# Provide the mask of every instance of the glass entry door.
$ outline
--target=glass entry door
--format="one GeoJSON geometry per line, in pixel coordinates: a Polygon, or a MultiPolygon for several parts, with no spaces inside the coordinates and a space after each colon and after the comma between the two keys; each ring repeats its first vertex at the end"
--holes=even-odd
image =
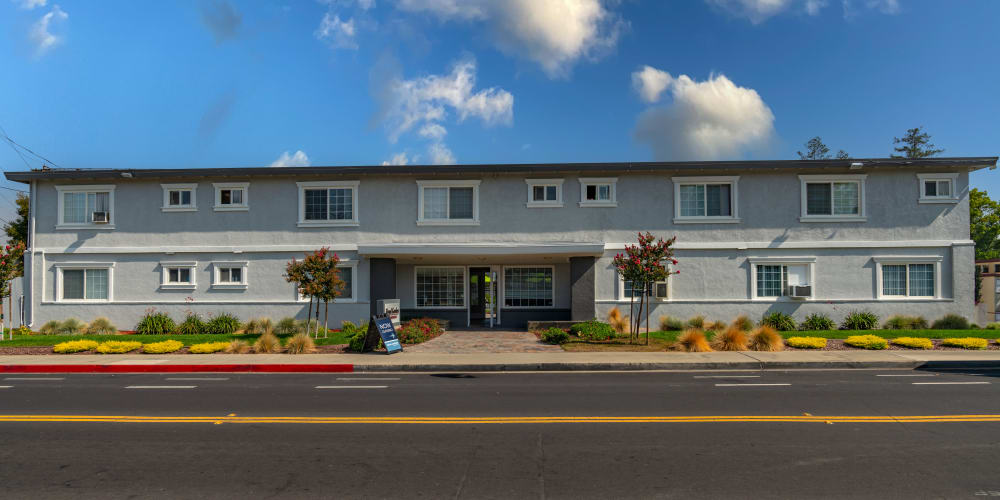
{"type": "Polygon", "coordinates": [[[471,267],[469,271],[469,311],[470,325],[477,325],[492,326],[495,313],[495,299],[496,285],[494,276],[489,267],[471,267]]]}

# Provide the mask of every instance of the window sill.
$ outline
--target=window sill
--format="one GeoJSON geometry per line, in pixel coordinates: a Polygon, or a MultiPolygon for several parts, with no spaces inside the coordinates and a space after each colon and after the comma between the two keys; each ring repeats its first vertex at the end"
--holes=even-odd
{"type": "Polygon", "coordinates": [[[466,310],[468,306],[415,306],[414,309],[425,310],[466,310]]]}
{"type": "Polygon", "coordinates": [[[193,283],[189,284],[173,284],[165,283],[160,285],[160,289],[167,290],[195,290],[197,287],[197,285],[193,283]]]}
{"type": "Polygon", "coordinates": [[[539,202],[529,202],[525,204],[527,208],[557,208],[565,206],[563,203],[545,202],[547,203],[539,202]]]}
{"type": "Polygon", "coordinates": [[[215,284],[211,285],[211,289],[232,290],[244,290],[248,288],[248,284],[215,284]]]}
{"type": "Polygon", "coordinates": [[[296,226],[305,228],[310,227],[355,227],[359,226],[359,222],[356,220],[351,221],[326,221],[322,222],[314,221],[299,221],[296,226]]]}
{"type": "Polygon", "coordinates": [[[895,302],[902,301],[949,301],[953,299],[946,299],[937,297],[925,296],[916,296],[912,297],[908,296],[883,296],[878,298],[875,300],[882,301],[897,301],[895,302]]]}
{"type": "Polygon", "coordinates": [[[217,205],[213,207],[214,211],[248,211],[250,207],[246,206],[221,206],[217,205]]]}
{"type": "Polygon", "coordinates": [[[165,206],[160,208],[162,212],[196,212],[198,207],[193,206],[165,206]]]}
{"type": "Polygon", "coordinates": [[[481,224],[479,220],[466,219],[444,220],[418,220],[415,222],[419,226],[477,226],[481,224]]]}
{"type": "Polygon", "coordinates": [[[57,224],[55,227],[56,230],[81,230],[79,229],[88,230],[115,230],[115,224],[57,224]]]}
{"type": "Polygon", "coordinates": [[[741,218],[725,217],[683,217],[679,218],[673,218],[673,224],[727,224],[725,223],[735,224],[743,222],[741,218]]]}
{"type": "Polygon", "coordinates": [[[618,206],[617,202],[602,202],[586,201],[578,202],[579,207],[612,208],[618,206]]]}
{"type": "Polygon", "coordinates": [[[918,203],[923,204],[957,204],[960,200],[956,198],[922,198],[918,200],[918,203]]]}
{"type": "Polygon", "coordinates": [[[849,216],[799,216],[799,222],[866,222],[868,217],[849,216]]]}
{"type": "Polygon", "coordinates": [[[84,304],[105,303],[109,303],[112,301],[109,299],[62,299],[49,303],[64,304],[84,304]]]}

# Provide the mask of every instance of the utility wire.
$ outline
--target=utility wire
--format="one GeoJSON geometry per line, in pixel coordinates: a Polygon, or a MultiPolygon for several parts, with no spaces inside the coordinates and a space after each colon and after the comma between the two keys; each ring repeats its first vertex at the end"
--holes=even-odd
{"type": "Polygon", "coordinates": [[[11,188],[10,187],[0,186],[0,189],[3,189],[16,192],[19,193],[25,194],[29,194],[28,190],[23,190],[11,188]]]}
{"type": "MultiPolygon", "coordinates": [[[[3,133],[4,138],[13,146],[17,146],[25,151],[49,164],[58,168],[62,168],[54,162],[36,153],[30,149],[18,143],[11,138],[3,128],[4,127],[0,126],[0,133],[3,133]]],[[[22,160],[24,159],[22,156],[22,160]]]]}

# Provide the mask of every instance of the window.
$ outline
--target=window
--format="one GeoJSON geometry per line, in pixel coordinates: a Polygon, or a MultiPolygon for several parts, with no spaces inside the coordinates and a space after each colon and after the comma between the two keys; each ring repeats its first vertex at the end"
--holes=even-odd
{"type": "Polygon", "coordinates": [[[563,206],[562,195],[562,189],[563,179],[524,179],[528,186],[528,201],[526,206],[530,208],[537,207],[559,207],[563,206]]]}
{"type": "Polygon", "coordinates": [[[801,211],[800,222],[840,222],[865,221],[865,198],[864,187],[866,175],[860,175],[834,175],[830,176],[812,175],[800,175],[801,189],[801,211]]]}
{"type": "Polygon", "coordinates": [[[111,301],[111,280],[113,264],[108,263],[80,264],[56,264],[58,280],[56,290],[57,301],[111,301]]]}
{"type": "Polygon", "coordinates": [[[942,174],[917,174],[920,192],[919,203],[958,203],[958,197],[956,191],[956,186],[958,175],[957,173],[946,173],[942,174]]]}
{"type": "MultiPolygon", "coordinates": [[[[662,281],[649,284],[648,296],[658,300],[665,300],[669,299],[669,281],[662,281]]],[[[632,298],[639,299],[642,295],[642,289],[634,286],[633,282],[622,280],[619,276],[620,287],[620,296],[622,300],[629,300],[632,298]]]]}
{"type": "Polygon", "coordinates": [[[737,217],[737,186],[738,176],[726,177],[675,177],[671,179],[674,185],[674,223],[704,223],[708,222],[735,223],[740,221],[737,217]]]}
{"type": "Polygon", "coordinates": [[[196,262],[161,262],[161,289],[196,289],[196,262]]]}
{"type": "Polygon", "coordinates": [[[337,301],[346,302],[352,302],[355,300],[354,283],[354,274],[356,270],[356,264],[338,264],[338,276],[344,283],[344,287],[339,297],[337,297],[337,301]]]}
{"type": "Polygon", "coordinates": [[[579,206],[596,207],[617,207],[616,188],[617,178],[579,178],[581,192],[579,206]]]}
{"type": "Polygon", "coordinates": [[[56,229],[76,229],[80,228],[101,229],[114,229],[114,185],[69,185],[67,186],[56,186],[58,194],[58,220],[56,229]]]}
{"type": "Polygon", "coordinates": [[[246,211],[249,209],[248,202],[248,191],[249,183],[213,183],[215,190],[215,211],[246,211]]]}
{"type": "Polygon", "coordinates": [[[196,194],[197,184],[160,184],[164,192],[162,210],[164,212],[196,211],[196,194]]]}
{"type": "Polygon", "coordinates": [[[297,183],[299,190],[299,219],[298,223],[299,227],[354,226],[359,225],[358,214],[358,180],[347,182],[301,182],[297,183]]]}
{"type": "Polygon", "coordinates": [[[505,307],[517,308],[538,307],[550,307],[554,306],[553,267],[549,266],[539,267],[504,267],[504,285],[503,294],[505,307]]]}
{"type": "Polygon", "coordinates": [[[212,288],[229,289],[243,289],[247,288],[247,270],[248,262],[213,262],[213,279],[212,288]]]}
{"type": "Polygon", "coordinates": [[[475,180],[461,181],[418,181],[419,201],[417,225],[479,225],[478,194],[480,181],[475,180]]]}
{"type": "Polygon", "coordinates": [[[997,279],[994,280],[995,284],[995,292],[996,294],[1000,294],[1000,280],[995,280],[997,279]]]}
{"type": "Polygon", "coordinates": [[[877,265],[877,278],[879,289],[878,298],[934,298],[940,296],[939,283],[939,264],[942,259],[939,257],[913,258],[875,258],[877,265]]]}
{"type": "Polygon", "coordinates": [[[995,264],[994,267],[994,273],[1000,273],[1000,264],[995,264]]]}
{"type": "Polygon", "coordinates": [[[421,308],[461,308],[465,306],[465,267],[416,267],[415,272],[415,285],[416,307],[421,308]]]}
{"type": "Polygon", "coordinates": [[[814,265],[815,259],[811,257],[787,259],[783,257],[779,258],[764,257],[749,259],[752,276],[751,281],[751,299],[778,299],[783,297],[810,298],[815,297],[813,286],[814,265]],[[798,288],[794,291],[791,287],[809,287],[808,289],[798,288]]]}

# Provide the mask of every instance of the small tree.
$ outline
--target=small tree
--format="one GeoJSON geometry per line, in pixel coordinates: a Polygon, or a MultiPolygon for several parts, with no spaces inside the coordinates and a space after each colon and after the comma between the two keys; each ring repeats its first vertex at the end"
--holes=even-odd
{"type": "MultiPolygon", "coordinates": [[[[324,302],[324,329],[325,337],[328,335],[329,302],[335,302],[335,299],[341,295],[346,284],[339,276],[339,270],[337,266],[339,262],[339,256],[335,253],[330,253],[329,249],[325,247],[317,252],[318,268],[315,276],[318,286],[319,293],[316,297],[324,302]]],[[[318,321],[318,308],[317,310],[317,323],[318,321]]]]}
{"type": "Polygon", "coordinates": [[[2,312],[4,300],[10,298],[10,284],[11,280],[21,275],[23,254],[25,249],[24,242],[13,245],[6,245],[0,252],[0,340],[3,340],[3,335],[5,323],[2,312]]]}
{"type": "MultiPolygon", "coordinates": [[[[17,216],[14,220],[4,225],[4,231],[7,236],[8,243],[14,245],[22,244],[26,249],[28,234],[29,200],[28,196],[22,193],[18,193],[16,198],[17,216]]],[[[17,260],[18,268],[18,277],[23,276],[23,251],[21,255],[17,260]]]]}
{"type": "Polygon", "coordinates": [[[309,298],[309,305],[307,309],[307,328],[306,333],[311,333],[318,338],[320,306],[320,301],[324,302],[326,310],[323,328],[328,329],[328,321],[329,303],[341,295],[346,282],[339,278],[339,272],[337,268],[339,257],[335,254],[330,252],[329,248],[325,247],[305,256],[303,262],[293,258],[286,266],[285,281],[296,283],[297,290],[301,295],[309,298]]]}
{"type": "Polygon", "coordinates": [[[975,266],[974,289],[974,304],[977,305],[981,303],[982,299],[982,283],[981,266],[977,265],[975,266]]]}
{"type": "Polygon", "coordinates": [[[624,280],[631,283],[633,289],[630,299],[630,306],[631,316],[629,338],[630,343],[637,341],[642,320],[643,311],[645,306],[646,334],[645,342],[648,346],[649,338],[649,293],[651,284],[667,280],[671,274],[676,274],[680,272],[667,270],[666,263],[677,264],[672,246],[676,240],[676,236],[666,240],[654,238],[648,231],[644,234],[640,232],[638,236],[638,245],[626,245],[625,253],[616,255],[613,262],[617,272],[624,280]],[[638,314],[635,314],[635,290],[641,286],[641,291],[638,314]]]}
{"type": "Polygon", "coordinates": [[[811,138],[805,145],[806,147],[806,152],[798,151],[797,153],[802,160],[818,160],[830,158],[829,152],[829,148],[824,144],[819,136],[811,138]]]}
{"type": "Polygon", "coordinates": [[[942,149],[936,149],[936,146],[930,142],[931,136],[922,130],[922,125],[908,130],[902,138],[894,137],[893,144],[901,144],[901,146],[894,146],[894,152],[903,154],[892,154],[891,158],[922,158],[934,156],[945,151],[942,149]]]}

